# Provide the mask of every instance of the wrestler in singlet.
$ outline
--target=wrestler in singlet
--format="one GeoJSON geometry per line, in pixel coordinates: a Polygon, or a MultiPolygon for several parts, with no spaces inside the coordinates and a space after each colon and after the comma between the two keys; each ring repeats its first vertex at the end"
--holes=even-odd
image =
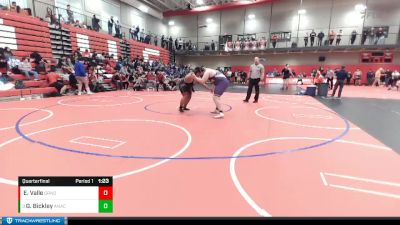
{"type": "Polygon", "coordinates": [[[213,100],[216,106],[216,110],[211,113],[215,114],[219,114],[214,117],[215,118],[221,118],[225,117],[223,112],[220,98],[229,86],[229,81],[226,76],[219,71],[212,69],[206,68],[204,72],[200,74],[202,78],[198,81],[200,83],[209,89],[211,89],[206,84],[207,81],[211,81],[214,83],[213,96],[213,100]]]}

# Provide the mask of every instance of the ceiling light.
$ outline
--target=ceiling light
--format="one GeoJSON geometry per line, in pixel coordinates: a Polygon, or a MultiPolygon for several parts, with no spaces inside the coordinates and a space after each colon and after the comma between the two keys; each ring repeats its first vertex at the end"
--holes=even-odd
{"type": "Polygon", "coordinates": [[[204,3],[204,1],[202,0],[196,0],[196,4],[199,5],[205,4],[204,3]]]}
{"type": "Polygon", "coordinates": [[[175,25],[174,21],[170,21],[169,20],[168,25],[173,26],[175,25]]]}
{"type": "Polygon", "coordinates": [[[249,16],[248,14],[248,19],[254,19],[255,17],[255,15],[254,14],[250,14],[249,16]]]}
{"type": "Polygon", "coordinates": [[[300,15],[306,14],[306,10],[304,9],[300,9],[299,11],[298,9],[298,14],[302,14],[300,15]]]}
{"type": "Polygon", "coordinates": [[[207,18],[206,21],[207,23],[211,23],[213,20],[211,18],[207,18]]]}
{"type": "Polygon", "coordinates": [[[355,10],[359,12],[360,12],[364,11],[367,7],[363,4],[358,4],[355,6],[355,10]]]}

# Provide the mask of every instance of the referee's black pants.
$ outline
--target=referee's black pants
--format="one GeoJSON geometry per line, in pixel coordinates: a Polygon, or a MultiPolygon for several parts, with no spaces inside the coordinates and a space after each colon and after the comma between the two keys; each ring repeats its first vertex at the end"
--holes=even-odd
{"type": "Polygon", "coordinates": [[[255,87],[255,90],[256,94],[254,100],[257,101],[258,101],[259,97],[259,86],[260,78],[256,79],[254,79],[250,78],[249,81],[248,89],[247,94],[246,101],[247,101],[251,98],[253,87],[255,87]]]}

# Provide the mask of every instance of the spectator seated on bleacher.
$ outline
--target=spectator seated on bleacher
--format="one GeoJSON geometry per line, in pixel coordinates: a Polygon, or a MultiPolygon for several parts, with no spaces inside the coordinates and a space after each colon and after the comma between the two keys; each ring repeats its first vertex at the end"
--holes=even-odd
{"type": "Polygon", "coordinates": [[[39,79],[39,74],[35,71],[32,69],[32,65],[29,58],[23,56],[21,64],[19,65],[19,69],[22,73],[24,75],[29,79],[31,79],[32,74],[34,76],[34,80],[38,81],[39,79]]]}
{"type": "Polygon", "coordinates": [[[7,66],[7,61],[4,53],[4,49],[2,48],[0,48],[0,72],[2,73],[6,73],[8,69],[7,66]]]}
{"type": "Polygon", "coordinates": [[[45,75],[47,72],[47,61],[43,59],[41,59],[37,65],[35,69],[37,73],[38,72],[40,74],[41,74],[45,75]]]}
{"type": "Polygon", "coordinates": [[[17,4],[14,0],[9,7],[9,9],[8,7],[9,11],[17,13],[20,13],[21,8],[17,4]]]}
{"type": "Polygon", "coordinates": [[[90,60],[88,59],[92,56],[91,55],[88,49],[86,49],[85,52],[82,53],[82,57],[86,60],[90,60]]]}
{"type": "Polygon", "coordinates": [[[14,81],[13,80],[8,74],[4,74],[0,73],[0,91],[5,91],[14,89],[15,85],[10,81],[14,81]]]}
{"type": "Polygon", "coordinates": [[[23,73],[19,70],[19,66],[21,63],[22,62],[14,57],[10,57],[7,63],[8,63],[8,69],[11,70],[12,73],[16,74],[20,74],[23,73]]]}
{"type": "Polygon", "coordinates": [[[143,75],[141,76],[136,79],[136,83],[134,84],[133,89],[136,91],[140,91],[145,89],[146,85],[145,81],[146,81],[145,75],[143,75]]]}
{"type": "Polygon", "coordinates": [[[42,59],[42,57],[39,52],[36,51],[30,54],[30,58],[33,59],[32,63],[39,64],[39,63],[42,59]]]}
{"type": "Polygon", "coordinates": [[[67,91],[76,91],[78,88],[77,83],[78,85],[78,83],[74,75],[72,74],[70,74],[68,78],[68,80],[65,80],[64,85],[62,89],[60,90],[60,94],[62,95],[66,95],[67,91]]]}
{"type": "Polygon", "coordinates": [[[113,67],[109,64],[106,64],[105,69],[105,73],[108,74],[114,74],[116,72],[113,67]]]}
{"type": "Polygon", "coordinates": [[[60,75],[55,72],[51,72],[47,74],[46,79],[48,83],[49,87],[55,87],[57,90],[59,94],[64,86],[64,82],[60,75]]]}

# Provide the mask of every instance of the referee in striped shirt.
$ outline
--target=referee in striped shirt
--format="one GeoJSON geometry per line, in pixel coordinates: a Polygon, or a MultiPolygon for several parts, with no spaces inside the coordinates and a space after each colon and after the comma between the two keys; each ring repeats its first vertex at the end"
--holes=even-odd
{"type": "Polygon", "coordinates": [[[265,72],[264,65],[260,64],[260,59],[257,57],[255,57],[254,60],[254,65],[253,63],[250,67],[250,72],[248,78],[248,88],[247,95],[245,100],[242,100],[246,103],[248,103],[252,93],[253,87],[255,87],[255,92],[256,92],[254,100],[254,103],[257,103],[259,98],[259,85],[261,78],[264,74],[264,70],[265,72]]]}

